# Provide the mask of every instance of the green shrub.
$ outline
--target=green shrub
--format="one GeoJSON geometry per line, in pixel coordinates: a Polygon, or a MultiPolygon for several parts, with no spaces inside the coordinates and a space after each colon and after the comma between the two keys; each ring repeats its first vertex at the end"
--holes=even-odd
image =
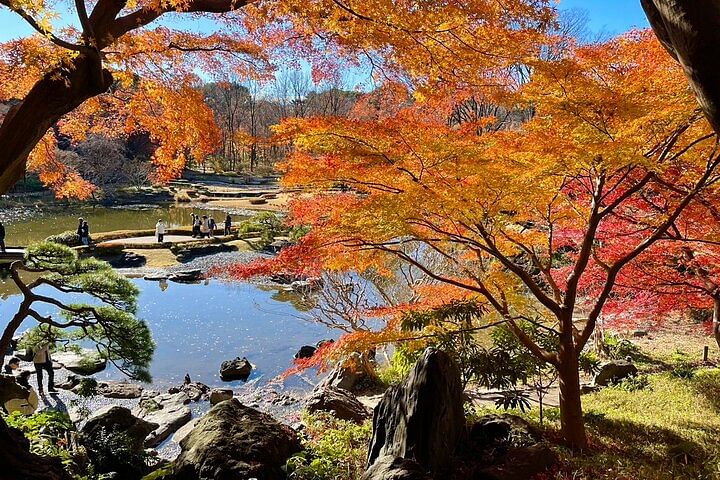
{"type": "Polygon", "coordinates": [[[629,357],[634,358],[639,357],[641,352],[639,347],[631,341],[612,332],[607,332],[604,334],[603,345],[603,350],[607,357],[614,360],[623,360],[629,357]]]}
{"type": "Polygon", "coordinates": [[[389,363],[379,368],[377,372],[378,378],[383,385],[388,386],[395,385],[401,382],[410,372],[418,358],[421,351],[411,351],[401,345],[397,347],[391,358],[389,363]]]}
{"type": "Polygon", "coordinates": [[[673,368],[671,374],[679,378],[690,379],[694,377],[696,369],[694,365],[686,353],[679,350],[677,350],[672,354],[673,368]]]}
{"type": "Polygon", "coordinates": [[[71,247],[82,245],[81,244],[80,238],[75,231],[66,231],[59,234],[49,236],[45,240],[46,242],[50,242],[68,246],[71,247]]]}
{"type": "Polygon", "coordinates": [[[613,388],[618,388],[630,392],[636,391],[643,390],[650,387],[649,379],[647,375],[633,375],[625,378],[613,385],[613,388]]]}
{"type": "Polygon", "coordinates": [[[336,419],[332,414],[324,413],[306,414],[303,419],[307,427],[308,438],[304,442],[304,451],[290,458],[287,462],[285,468],[289,480],[358,480],[364,471],[368,444],[372,433],[370,420],[361,425],[350,422],[336,419]]]}

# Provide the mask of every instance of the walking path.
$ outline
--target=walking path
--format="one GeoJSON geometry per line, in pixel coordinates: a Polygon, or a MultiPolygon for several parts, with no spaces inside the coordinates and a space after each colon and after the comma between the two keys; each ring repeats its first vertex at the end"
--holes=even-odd
{"type": "MultiPolygon", "coordinates": [[[[103,241],[102,244],[134,244],[153,244],[157,243],[157,236],[143,236],[141,237],[137,237],[123,238],[103,241]]],[[[164,238],[163,243],[180,243],[199,240],[188,235],[165,235],[164,238]]]]}

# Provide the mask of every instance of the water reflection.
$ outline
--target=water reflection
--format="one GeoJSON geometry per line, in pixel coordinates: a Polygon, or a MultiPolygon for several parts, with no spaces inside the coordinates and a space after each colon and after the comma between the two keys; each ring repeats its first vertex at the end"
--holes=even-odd
{"type": "MultiPolygon", "coordinates": [[[[320,339],[333,337],[337,335],[324,326],[302,320],[291,302],[278,301],[274,298],[275,290],[265,290],[249,284],[220,282],[207,280],[200,284],[180,284],[172,282],[152,282],[139,279],[133,279],[140,289],[138,316],[148,322],[157,346],[151,370],[156,386],[160,388],[182,382],[185,373],[189,373],[193,379],[214,386],[239,386],[241,382],[221,382],[218,372],[221,361],[245,355],[255,367],[250,379],[262,384],[269,381],[290,367],[294,353],[304,344],[314,344],[320,339]]],[[[0,321],[7,321],[17,309],[20,299],[17,294],[0,303],[0,321]]],[[[96,375],[97,379],[119,379],[122,375],[110,366],[107,370],[96,375]]],[[[34,324],[28,320],[22,326],[21,331],[34,324]]],[[[299,380],[290,378],[289,386],[297,385],[299,380]]],[[[44,309],[41,314],[52,313],[53,309],[44,309]]]]}

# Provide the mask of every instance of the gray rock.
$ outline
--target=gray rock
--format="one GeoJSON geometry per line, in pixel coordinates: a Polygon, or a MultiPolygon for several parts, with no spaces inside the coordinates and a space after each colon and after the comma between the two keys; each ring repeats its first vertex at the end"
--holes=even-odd
{"type": "Polygon", "coordinates": [[[344,389],[353,392],[361,390],[365,387],[374,384],[376,380],[376,375],[372,364],[366,355],[355,352],[350,355],[339,362],[321,383],[321,385],[344,389]]]}
{"type": "Polygon", "coordinates": [[[465,422],[463,406],[463,392],[459,369],[446,353],[428,347],[416,363],[408,377],[398,385],[389,388],[374,411],[373,422],[373,431],[368,458],[368,467],[372,466],[378,458],[386,456],[413,459],[426,470],[438,475],[448,470],[457,446],[465,432],[465,422]]]}
{"type": "Polygon", "coordinates": [[[243,405],[236,398],[214,405],[207,414],[200,419],[193,430],[180,442],[181,452],[174,464],[174,480],[248,479],[253,478],[265,480],[279,480],[287,478],[282,468],[290,456],[301,449],[300,442],[296,434],[287,426],[280,424],[268,415],[243,405]]]}
{"type": "Polygon", "coordinates": [[[645,330],[638,329],[638,330],[633,331],[632,334],[633,337],[644,337],[648,336],[648,332],[645,330]]]}
{"type": "Polygon", "coordinates": [[[131,441],[130,445],[133,450],[138,452],[144,450],[144,442],[147,436],[159,426],[157,423],[150,422],[134,416],[129,409],[121,406],[111,405],[100,409],[94,412],[89,418],[81,430],[82,435],[86,438],[98,435],[103,428],[108,433],[115,431],[125,433],[131,441]]]}
{"type": "Polygon", "coordinates": [[[89,349],[83,349],[78,353],[70,351],[57,353],[53,354],[53,360],[59,363],[68,370],[79,375],[91,375],[104,370],[107,364],[106,359],[102,358],[97,352],[89,349]]]}
{"type": "Polygon", "coordinates": [[[207,400],[210,391],[210,387],[200,382],[191,382],[193,381],[185,383],[179,387],[173,387],[168,390],[168,393],[173,394],[183,392],[188,395],[190,401],[196,402],[202,400],[207,400]]]}
{"type": "Polygon", "coordinates": [[[326,411],[333,412],[337,418],[361,423],[371,416],[371,412],[350,392],[346,390],[333,387],[321,386],[313,391],[306,403],[306,408],[309,412],[322,411],[326,411]]]}
{"type": "Polygon", "coordinates": [[[428,475],[418,463],[413,460],[396,457],[384,456],[377,459],[375,463],[362,475],[361,480],[431,480],[432,477],[428,475]]]}
{"type": "Polygon", "coordinates": [[[139,398],[143,391],[143,387],[137,384],[122,382],[98,382],[97,389],[98,393],[106,398],[121,399],[128,399],[139,398]]]}
{"type": "Polygon", "coordinates": [[[69,374],[63,382],[55,383],[55,387],[67,390],[71,390],[79,384],[81,380],[79,376],[75,374],[69,374]]]}
{"type": "Polygon", "coordinates": [[[159,394],[152,397],[147,397],[143,395],[138,406],[132,412],[137,416],[143,419],[158,425],[156,429],[148,435],[145,441],[145,447],[152,447],[156,446],[167,438],[185,424],[191,420],[192,415],[191,411],[185,404],[189,403],[189,397],[183,392],[175,394],[159,394]]]}
{"type": "Polygon", "coordinates": [[[233,391],[230,389],[224,389],[216,388],[211,390],[209,396],[210,404],[214,405],[223,401],[228,400],[233,398],[233,391]]]}
{"type": "Polygon", "coordinates": [[[220,376],[223,381],[231,381],[236,380],[247,381],[252,371],[252,366],[248,360],[244,357],[237,357],[233,360],[231,360],[222,362],[220,369],[220,376]]]}
{"type": "Polygon", "coordinates": [[[637,367],[631,362],[623,360],[611,360],[613,361],[604,362],[595,376],[593,380],[593,385],[607,386],[630,376],[636,375],[638,372],[637,367]]]}
{"type": "Polygon", "coordinates": [[[189,422],[184,425],[175,432],[172,437],[172,441],[178,444],[193,430],[197,423],[201,419],[200,418],[194,418],[189,422]]]}

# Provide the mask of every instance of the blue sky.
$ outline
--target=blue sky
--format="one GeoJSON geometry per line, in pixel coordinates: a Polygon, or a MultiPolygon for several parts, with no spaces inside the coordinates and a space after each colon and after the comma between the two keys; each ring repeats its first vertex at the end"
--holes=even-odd
{"type": "MultiPolygon", "coordinates": [[[[589,29],[595,32],[602,32],[608,35],[615,35],[626,31],[634,27],[646,27],[648,24],[638,0],[561,0],[560,8],[579,8],[587,11],[589,20],[589,29]]],[[[18,17],[3,7],[0,7],[0,42],[32,34],[32,29],[28,26],[18,17]]]]}

